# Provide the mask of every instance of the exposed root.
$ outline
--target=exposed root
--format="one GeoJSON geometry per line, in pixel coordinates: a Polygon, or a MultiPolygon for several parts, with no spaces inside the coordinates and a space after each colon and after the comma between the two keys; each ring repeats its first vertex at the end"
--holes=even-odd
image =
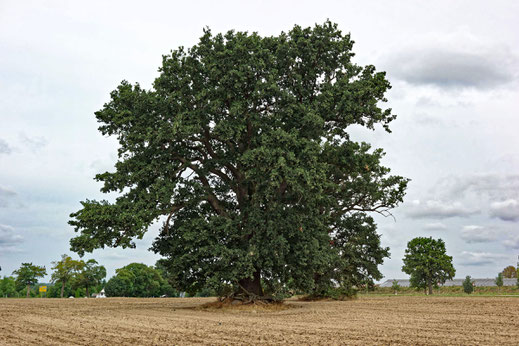
{"type": "Polygon", "coordinates": [[[221,298],[215,301],[207,303],[197,307],[196,309],[203,310],[231,310],[250,311],[254,312],[259,311],[279,311],[289,309],[295,306],[287,304],[281,301],[248,300],[244,301],[236,299],[229,297],[221,298]]]}

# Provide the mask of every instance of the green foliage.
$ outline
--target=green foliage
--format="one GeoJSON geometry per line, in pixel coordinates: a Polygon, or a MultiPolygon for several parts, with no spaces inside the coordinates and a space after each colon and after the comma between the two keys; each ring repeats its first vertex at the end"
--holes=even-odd
{"type": "Polygon", "coordinates": [[[502,272],[504,278],[517,278],[517,269],[513,266],[508,266],[504,268],[502,272]]]}
{"type": "Polygon", "coordinates": [[[90,258],[86,263],[82,263],[80,270],[74,278],[74,287],[85,287],[85,296],[90,297],[90,288],[94,287],[100,283],[106,276],[106,271],[105,267],[101,265],[96,265],[99,263],[95,260],[90,258]]]}
{"type": "Polygon", "coordinates": [[[471,294],[474,290],[473,281],[472,281],[470,276],[466,276],[465,281],[464,279],[462,286],[463,284],[463,291],[468,294],[471,294]]]}
{"type": "Polygon", "coordinates": [[[405,265],[401,268],[405,273],[409,274],[411,287],[429,289],[429,294],[432,294],[432,288],[444,283],[453,278],[455,274],[455,270],[452,264],[452,257],[447,255],[444,241],[440,239],[436,240],[431,238],[417,237],[408,242],[403,261],[405,265]]]}
{"type": "Polygon", "coordinates": [[[135,280],[135,276],[130,271],[123,269],[118,269],[116,275],[109,279],[105,287],[105,292],[108,297],[120,297],[131,296],[133,291],[133,281],[135,280]]]}
{"type": "Polygon", "coordinates": [[[162,277],[159,270],[141,263],[132,263],[124,267],[116,270],[116,275],[111,278],[107,283],[105,289],[106,294],[113,297],[117,296],[134,297],[155,297],[163,295],[171,295],[172,291],[171,287],[167,284],[166,280],[162,277]]]}
{"type": "Polygon", "coordinates": [[[175,297],[179,295],[179,292],[173,288],[171,284],[170,285],[169,280],[171,276],[169,273],[164,259],[158,259],[155,265],[155,268],[159,273],[164,280],[162,286],[161,290],[162,294],[167,296],[170,297],[175,297]]]}
{"type": "MultiPolygon", "coordinates": [[[[513,295],[519,295],[519,288],[515,286],[504,286],[500,288],[495,286],[485,287],[478,286],[476,290],[476,287],[471,295],[486,296],[513,295]]],[[[465,296],[467,295],[464,290],[461,282],[459,286],[440,286],[435,290],[435,294],[447,296],[465,296]]],[[[369,294],[380,295],[394,295],[394,290],[390,287],[376,287],[375,291],[369,294]]],[[[413,296],[422,295],[424,294],[411,287],[402,287],[398,294],[401,295],[408,295],[413,296]]],[[[363,293],[362,291],[358,293],[363,293]]]]}
{"type": "Polygon", "coordinates": [[[499,273],[495,280],[495,284],[499,287],[502,287],[503,285],[503,273],[499,273]]]}
{"type": "MultiPolygon", "coordinates": [[[[46,296],[50,298],[60,298],[61,296],[61,292],[62,284],[57,283],[59,284],[54,284],[48,285],[47,289],[46,296]]],[[[68,281],[64,286],[63,293],[63,297],[68,298],[66,297],[73,296],[74,296],[74,289],[73,289],[71,281],[68,281]]]]}
{"type": "Polygon", "coordinates": [[[217,296],[217,292],[215,290],[207,288],[204,288],[198,292],[193,296],[198,297],[213,297],[217,296]]]}
{"type": "Polygon", "coordinates": [[[82,209],[72,214],[70,223],[80,234],[71,240],[71,248],[81,255],[106,246],[135,247],[134,239],[140,239],[152,223],[162,218],[165,222],[151,249],[165,257],[164,263],[174,288],[193,294],[205,289],[221,292],[231,284],[235,293],[259,297],[267,292],[273,297],[282,297],[290,290],[321,294],[337,283],[347,291],[354,289],[362,281],[380,278],[377,267],[389,253],[381,247],[375,224],[367,212],[386,214],[403,199],[408,179],[389,175],[390,169],[381,165],[384,151],[351,140],[348,131],[351,126],[362,126],[373,130],[377,124],[389,132],[389,123],[397,117],[390,110],[379,108],[390,85],[383,72],[377,72],[373,65],[362,67],[353,63],[352,40],[329,21],[311,28],[295,27],[287,33],[269,37],[230,31],[224,35],[205,30],[198,44],[187,50],[181,48],[164,57],[160,73],[150,91],[124,81],[111,95],[111,99],[96,115],[102,135],[116,136],[120,144],[115,171],[98,174],[95,179],[104,183],[102,191],[120,193],[115,202],[88,200],[82,202],[82,209]]]}
{"type": "Polygon", "coordinates": [[[69,255],[63,254],[60,261],[52,262],[53,266],[51,269],[54,270],[51,277],[52,283],[57,282],[61,284],[61,288],[60,297],[63,297],[66,284],[76,276],[77,276],[82,269],[86,264],[82,261],[73,260],[69,255]]]}
{"type": "Polygon", "coordinates": [[[391,287],[392,287],[392,288],[395,293],[396,294],[399,290],[400,292],[401,287],[398,283],[398,281],[396,280],[394,280],[391,287]]]}
{"type": "Polygon", "coordinates": [[[4,276],[2,280],[0,280],[0,297],[15,297],[17,292],[16,291],[16,285],[15,278],[10,276],[4,276]]]}
{"type": "Polygon", "coordinates": [[[44,277],[46,274],[46,270],[44,266],[36,266],[31,263],[22,263],[21,267],[17,270],[13,271],[13,273],[16,277],[16,284],[18,289],[23,286],[26,286],[27,290],[26,295],[28,298],[30,294],[30,286],[34,285],[38,282],[38,278],[44,277]]]}

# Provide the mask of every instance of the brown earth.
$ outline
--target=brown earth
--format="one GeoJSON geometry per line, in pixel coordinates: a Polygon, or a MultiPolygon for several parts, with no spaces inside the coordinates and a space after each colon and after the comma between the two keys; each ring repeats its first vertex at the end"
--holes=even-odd
{"type": "Polygon", "coordinates": [[[364,297],[349,301],[329,301],[303,302],[291,300],[286,303],[294,308],[267,310],[261,308],[241,309],[200,309],[201,305],[210,302],[215,298],[167,298],[143,299],[121,298],[95,299],[0,299],[0,344],[11,345],[25,344],[42,345],[46,344],[93,345],[137,344],[141,345],[202,344],[353,344],[411,344],[415,345],[448,344],[519,344],[519,299],[510,297],[396,297],[364,297]]]}

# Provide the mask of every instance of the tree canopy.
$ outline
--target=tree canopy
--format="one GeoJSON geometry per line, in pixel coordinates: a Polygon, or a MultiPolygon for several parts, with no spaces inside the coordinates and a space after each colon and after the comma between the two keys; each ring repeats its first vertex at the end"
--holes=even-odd
{"type": "Polygon", "coordinates": [[[502,287],[504,283],[503,278],[503,273],[498,273],[497,278],[496,276],[495,282],[496,286],[501,287],[502,287]]]}
{"type": "Polygon", "coordinates": [[[14,277],[6,276],[4,276],[0,281],[0,297],[13,297],[17,294],[16,287],[16,282],[14,277]]]}
{"type": "Polygon", "coordinates": [[[68,255],[64,254],[60,261],[52,262],[53,266],[51,269],[54,271],[51,277],[52,282],[57,282],[61,283],[61,288],[60,297],[63,298],[64,291],[66,283],[75,277],[82,269],[85,265],[84,261],[74,260],[68,255]]]}
{"type": "Polygon", "coordinates": [[[515,267],[511,265],[506,267],[502,271],[504,279],[505,278],[517,278],[517,271],[515,267]]]}
{"type": "Polygon", "coordinates": [[[410,275],[410,283],[412,287],[421,288],[429,290],[429,294],[433,293],[432,288],[453,278],[455,274],[455,270],[452,263],[452,257],[446,254],[445,242],[441,239],[436,240],[431,237],[417,237],[408,242],[403,260],[404,264],[402,271],[410,275]]]}
{"type": "Polygon", "coordinates": [[[107,283],[105,289],[107,296],[132,297],[154,297],[171,294],[172,289],[156,268],[139,263],[132,263],[116,270],[116,275],[111,278],[107,283]]]}
{"type": "Polygon", "coordinates": [[[12,272],[16,276],[16,282],[18,285],[22,285],[27,287],[27,297],[29,297],[30,291],[30,287],[38,282],[38,278],[44,277],[46,274],[46,268],[43,266],[37,266],[30,263],[22,263],[20,268],[12,272]]]}
{"type": "Polygon", "coordinates": [[[86,290],[86,297],[90,297],[89,289],[94,286],[98,285],[106,276],[106,270],[104,266],[98,264],[97,260],[91,259],[82,264],[79,272],[75,275],[74,284],[77,287],[84,287],[86,290]]]}
{"type": "Polygon", "coordinates": [[[466,276],[466,277],[462,284],[464,292],[468,294],[469,294],[473,293],[474,289],[474,283],[471,278],[471,276],[466,276]]]}
{"type": "Polygon", "coordinates": [[[102,135],[117,136],[119,147],[115,171],[98,174],[96,180],[103,183],[102,193],[119,192],[115,202],[84,200],[80,210],[72,214],[70,223],[80,234],[71,240],[71,249],[81,254],[105,247],[135,247],[134,239],[141,239],[151,224],[161,219],[163,226],[151,249],[163,256],[174,288],[191,293],[208,286],[220,291],[231,286],[234,298],[282,297],[290,288],[310,293],[323,291],[337,283],[350,288],[360,280],[380,277],[377,267],[389,253],[381,248],[374,221],[367,213],[376,212],[386,215],[403,199],[408,179],[390,175],[390,169],[382,165],[383,150],[350,139],[349,128],[356,126],[374,130],[377,125],[389,132],[389,123],[397,117],[390,110],[381,108],[390,85],[383,72],[377,72],[374,66],[359,66],[352,62],[354,41],[329,21],[311,28],[296,27],[277,36],[262,37],[256,33],[234,32],[214,35],[206,28],[198,44],[186,50],[182,47],[164,56],[159,76],[149,91],[124,81],[111,94],[111,99],[96,115],[102,135]]]}

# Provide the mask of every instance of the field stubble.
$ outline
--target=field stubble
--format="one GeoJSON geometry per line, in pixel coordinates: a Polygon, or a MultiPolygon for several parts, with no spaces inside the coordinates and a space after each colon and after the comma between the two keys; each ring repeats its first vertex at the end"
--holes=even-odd
{"type": "Polygon", "coordinates": [[[127,298],[92,299],[0,299],[0,344],[12,345],[21,344],[80,344],[84,345],[109,344],[261,344],[428,344],[517,344],[519,337],[519,298],[503,297],[432,297],[397,296],[393,297],[363,297],[349,301],[327,301],[305,302],[290,300],[286,303],[293,308],[269,311],[264,309],[200,309],[200,305],[213,301],[215,298],[187,298],[149,299],[127,298]]]}

